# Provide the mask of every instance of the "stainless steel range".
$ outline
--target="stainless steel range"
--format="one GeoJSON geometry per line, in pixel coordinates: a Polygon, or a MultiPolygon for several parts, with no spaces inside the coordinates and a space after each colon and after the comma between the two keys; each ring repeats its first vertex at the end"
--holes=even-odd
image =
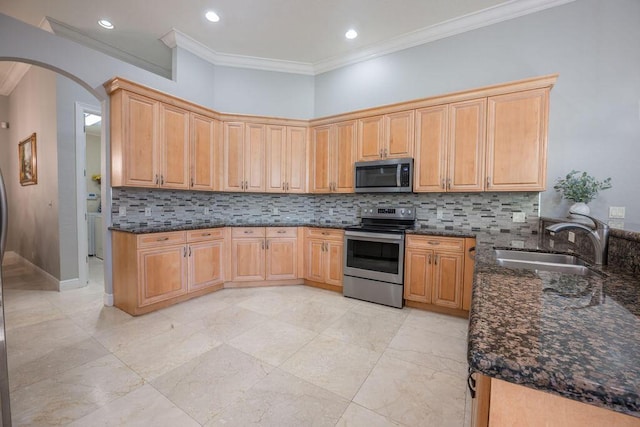
{"type": "Polygon", "coordinates": [[[403,306],[404,256],[405,230],[415,226],[415,208],[404,206],[402,207],[368,207],[362,209],[361,225],[347,228],[345,232],[345,238],[343,292],[344,296],[400,308],[403,306]]]}

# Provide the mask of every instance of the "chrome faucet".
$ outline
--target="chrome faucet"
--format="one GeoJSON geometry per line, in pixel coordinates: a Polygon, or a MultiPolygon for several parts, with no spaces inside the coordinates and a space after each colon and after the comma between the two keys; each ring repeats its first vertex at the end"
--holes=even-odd
{"type": "Polygon", "coordinates": [[[559,232],[567,229],[576,228],[584,230],[588,232],[588,235],[592,242],[594,247],[594,256],[596,265],[607,265],[609,226],[605,223],[593,217],[583,214],[571,213],[574,215],[580,215],[588,218],[595,224],[595,229],[579,223],[573,223],[569,222],[550,225],[545,229],[551,232],[559,232]]]}

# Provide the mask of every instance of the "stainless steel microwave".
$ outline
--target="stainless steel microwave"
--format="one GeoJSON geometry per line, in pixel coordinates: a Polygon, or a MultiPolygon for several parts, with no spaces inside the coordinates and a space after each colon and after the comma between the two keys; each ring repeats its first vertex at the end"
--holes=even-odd
{"type": "Polygon", "coordinates": [[[398,159],[389,159],[374,161],[355,162],[355,193],[387,193],[412,192],[413,176],[413,158],[402,158],[398,159]]]}

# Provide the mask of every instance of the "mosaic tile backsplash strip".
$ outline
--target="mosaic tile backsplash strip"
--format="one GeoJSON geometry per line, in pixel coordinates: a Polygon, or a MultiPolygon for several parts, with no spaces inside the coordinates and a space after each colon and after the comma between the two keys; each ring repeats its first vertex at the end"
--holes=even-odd
{"type": "Polygon", "coordinates": [[[152,226],[182,224],[192,222],[260,223],[264,221],[290,223],[339,223],[350,224],[359,222],[361,207],[385,205],[412,206],[416,208],[417,219],[421,227],[438,230],[457,229],[480,231],[495,231],[517,229],[538,230],[539,193],[452,193],[382,194],[308,195],[238,193],[220,193],[122,188],[114,188],[112,194],[112,212],[114,225],[122,227],[147,225],[152,226]],[[525,223],[512,223],[512,212],[523,212],[526,218],[525,223]],[[151,208],[151,216],[145,216],[145,208],[151,208]],[[126,210],[125,216],[118,216],[122,207],[126,210]]]}

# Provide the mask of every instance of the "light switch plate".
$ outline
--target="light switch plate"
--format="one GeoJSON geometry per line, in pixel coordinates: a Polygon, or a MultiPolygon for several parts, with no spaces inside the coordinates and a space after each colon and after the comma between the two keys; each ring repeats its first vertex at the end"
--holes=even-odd
{"type": "Polygon", "coordinates": [[[609,218],[622,219],[626,218],[625,217],[626,212],[625,211],[625,207],[613,207],[613,206],[609,208],[609,218]]]}
{"type": "Polygon", "coordinates": [[[571,231],[569,231],[568,234],[568,241],[572,243],[575,243],[575,233],[571,231]]]}
{"type": "Polygon", "coordinates": [[[333,215],[334,214],[334,210],[333,208],[329,208],[329,215],[333,215]]]}
{"type": "Polygon", "coordinates": [[[145,217],[150,217],[152,215],[152,211],[150,207],[146,207],[145,210],[145,217]]]}
{"type": "Polygon", "coordinates": [[[209,215],[210,211],[209,207],[204,207],[204,215],[209,215]]]}
{"type": "Polygon", "coordinates": [[[272,212],[275,215],[279,214],[279,210],[278,207],[273,207],[272,212]]]}
{"type": "Polygon", "coordinates": [[[119,216],[122,217],[126,216],[126,207],[122,206],[120,207],[119,208],[119,216]]]}
{"type": "Polygon", "coordinates": [[[513,222],[516,223],[524,223],[526,219],[526,216],[524,212],[513,212],[513,222]]]}

